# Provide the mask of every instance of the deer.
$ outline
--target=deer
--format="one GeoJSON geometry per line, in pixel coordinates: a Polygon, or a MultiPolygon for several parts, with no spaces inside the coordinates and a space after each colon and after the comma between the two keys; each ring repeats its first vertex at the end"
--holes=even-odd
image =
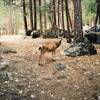
{"type": "MultiPolygon", "coordinates": [[[[63,32],[58,33],[58,36],[57,41],[49,41],[51,40],[43,42],[43,43],[40,47],[39,45],[38,51],[39,49],[40,53],[38,61],[38,65],[44,65],[40,62],[42,62],[43,57],[46,52],[52,52],[52,58],[55,54],[56,50],[61,44],[63,38],[65,34],[65,32],[61,31],[63,32]]],[[[67,43],[71,43],[72,42],[71,39],[70,35],[67,35],[66,39],[67,41],[67,43]]]]}
{"type": "Polygon", "coordinates": [[[63,37],[60,38],[56,40],[58,41],[51,41],[53,42],[49,41],[45,41],[41,46],[39,46],[40,55],[39,56],[38,64],[41,65],[43,64],[41,63],[44,55],[46,52],[52,52],[52,56],[54,56],[57,48],[60,46],[62,41],[63,37]]]}

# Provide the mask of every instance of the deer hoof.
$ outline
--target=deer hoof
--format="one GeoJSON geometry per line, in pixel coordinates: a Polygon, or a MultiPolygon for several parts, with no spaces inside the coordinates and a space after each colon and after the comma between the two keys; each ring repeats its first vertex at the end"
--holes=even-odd
{"type": "Polygon", "coordinates": [[[54,59],[51,59],[53,62],[57,60],[54,59]]]}
{"type": "Polygon", "coordinates": [[[43,64],[38,63],[38,65],[43,66],[43,64]]]}

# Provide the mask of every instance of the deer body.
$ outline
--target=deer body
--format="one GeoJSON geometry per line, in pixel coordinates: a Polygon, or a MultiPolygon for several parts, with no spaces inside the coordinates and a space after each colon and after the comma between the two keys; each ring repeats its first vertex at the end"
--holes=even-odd
{"type": "Polygon", "coordinates": [[[49,41],[45,42],[39,47],[40,52],[38,64],[41,65],[42,59],[45,53],[48,52],[52,52],[52,57],[55,53],[56,49],[60,46],[62,39],[62,38],[58,39],[56,40],[58,41],[51,41],[53,42],[49,41]]]}

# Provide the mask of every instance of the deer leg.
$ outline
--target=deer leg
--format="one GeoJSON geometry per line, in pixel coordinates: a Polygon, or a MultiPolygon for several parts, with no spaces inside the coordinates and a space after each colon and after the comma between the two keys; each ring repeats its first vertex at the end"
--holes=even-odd
{"type": "Polygon", "coordinates": [[[52,51],[52,56],[56,55],[55,54],[55,50],[52,51]]]}
{"type": "Polygon", "coordinates": [[[56,50],[52,51],[52,60],[55,61],[54,59],[55,53],[55,51],[56,50]]]}
{"type": "Polygon", "coordinates": [[[52,58],[54,58],[54,51],[52,51],[52,58]]]}
{"type": "Polygon", "coordinates": [[[41,51],[40,56],[39,54],[39,59],[38,64],[41,65],[42,65],[43,58],[44,54],[45,53],[41,51]]]}
{"type": "Polygon", "coordinates": [[[41,53],[39,56],[38,65],[41,65],[41,61],[42,57],[41,59],[41,53]]]}

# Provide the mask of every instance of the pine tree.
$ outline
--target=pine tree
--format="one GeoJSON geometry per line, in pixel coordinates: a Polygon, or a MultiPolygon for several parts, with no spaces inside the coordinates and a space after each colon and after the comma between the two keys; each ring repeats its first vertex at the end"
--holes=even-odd
{"type": "Polygon", "coordinates": [[[27,25],[26,12],[25,0],[22,0],[23,10],[23,15],[24,23],[25,33],[27,36],[27,32],[28,28],[27,25]]]}
{"type": "Polygon", "coordinates": [[[75,36],[75,42],[80,41],[82,41],[83,35],[82,22],[82,11],[81,4],[81,0],[73,0],[74,6],[74,22],[75,36]]]}

